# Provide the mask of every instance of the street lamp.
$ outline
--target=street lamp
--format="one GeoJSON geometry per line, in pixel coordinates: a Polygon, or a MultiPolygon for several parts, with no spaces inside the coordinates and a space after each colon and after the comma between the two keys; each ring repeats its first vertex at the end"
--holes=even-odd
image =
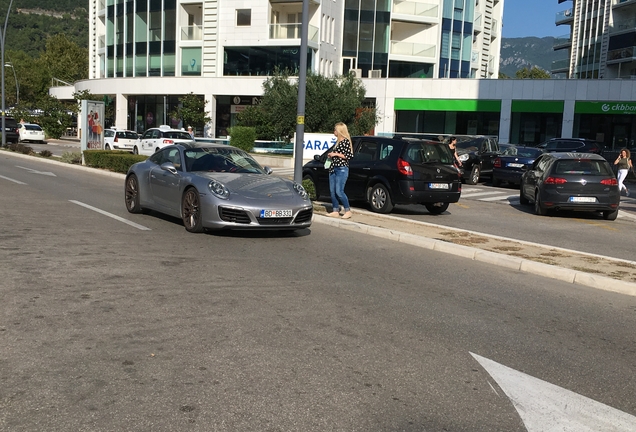
{"type": "Polygon", "coordinates": [[[17,75],[14,67],[11,63],[7,63],[3,66],[12,68],[14,76],[16,88],[16,105],[19,105],[19,84],[17,79],[17,75]]]}
{"type": "MultiPolygon", "coordinates": [[[[0,90],[2,93],[1,97],[2,111],[1,115],[2,119],[1,123],[2,129],[2,137],[1,144],[3,147],[6,146],[6,138],[5,115],[6,117],[5,108],[5,68],[3,67],[1,68],[1,88],[0,90]]],[[[11,9],[13,0],[10,0],[9,6],[6,15],[4,25],[0,34],[0,64],[4,65],[5,63],[4,58],[5,48],[6,32],[8,21],[9,14],[11,9]]]]}

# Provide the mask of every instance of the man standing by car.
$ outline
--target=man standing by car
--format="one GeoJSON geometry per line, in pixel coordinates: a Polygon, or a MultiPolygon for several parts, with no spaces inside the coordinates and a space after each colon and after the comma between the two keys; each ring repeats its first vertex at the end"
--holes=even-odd
{"type": "Polygon", "coordinates": [[[190,138],[194,139],[194,134],[192,126],[188,126],[188,134],[192,137],[190,138]]]}

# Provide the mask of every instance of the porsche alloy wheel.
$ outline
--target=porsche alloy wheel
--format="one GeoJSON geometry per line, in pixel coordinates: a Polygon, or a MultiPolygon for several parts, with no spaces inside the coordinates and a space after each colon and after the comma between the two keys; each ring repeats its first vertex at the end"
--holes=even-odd
{"type": "Polygon", "coordinates": [[[188,232],[197,233],[203,232],[204,230],[202,222],[202,215],[200,201],[200,196],[197,190],[193,188],[189,188],[184,194],[182,200],[182,218],[185,228],[188,232]]]}
{"type": "Polygon", "coordinates": [[[125,202],[127,210],[131,213],[142,213],[143,210],[140,204],[139,189],[139,183],[137,178],[135,174],[132,174],[127,177],[125,185],[125,202]]]}

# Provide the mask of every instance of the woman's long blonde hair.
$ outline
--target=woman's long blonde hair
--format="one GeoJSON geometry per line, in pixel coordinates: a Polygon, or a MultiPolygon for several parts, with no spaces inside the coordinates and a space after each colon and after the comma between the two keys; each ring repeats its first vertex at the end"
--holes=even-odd
{"type": "Polygon", "coordinates": [[[337,122],[335,126],[335,130],[338,132],[339,136],[341,136],[347,139],[348,139],[350,146],[351,152],[353,152],[352,140],[349,134],[348,129],[345,123],[341,122],[337,122]]]}

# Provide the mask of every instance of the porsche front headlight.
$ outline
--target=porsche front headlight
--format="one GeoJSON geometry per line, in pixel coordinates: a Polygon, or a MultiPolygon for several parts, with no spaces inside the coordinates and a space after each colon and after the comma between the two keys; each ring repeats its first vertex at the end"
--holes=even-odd
{"type": "Polygon", "coordinates": [[[211,180],[208,185],[208,187],[211,193],[217,197],[223,199],[228,199],[230,195],[229,191],[224,184],[216,180],[211,180]]]}
{"type": "Polygon", "coordinates": [[[295,191],[305,200],[309,199],[309,195],[308,194],[302,185],[297,183],[294,183],[293,186],[295,191]]]}

